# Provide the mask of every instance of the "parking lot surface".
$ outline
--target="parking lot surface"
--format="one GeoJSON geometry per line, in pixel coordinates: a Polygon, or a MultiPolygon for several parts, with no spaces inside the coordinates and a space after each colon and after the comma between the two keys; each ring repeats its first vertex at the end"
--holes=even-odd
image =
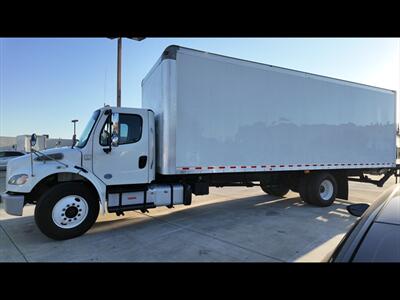
{"type": "MultiPolygon", "coordinates": [[[[259,187],[247,188],[237,187],[211,188],[208,196],[194,196],[192,206],[177,206],[171,210],[165,207],[149,210],[149,213],[127,212],[124,216],[118,217],[114,214],[100,215],[95,225],[85,235],[71,240],[55,241],[48,238],[41,233],[36,226],[33,217],[34,205],[25,206],[23,218],[8,216],[0,206],[0,262],[165,262],[319,262],[334,249],[346,232],[350,229],[356,218],[348,214],[346,207],[349,203],[372,202],[387,188],[394,183],[393,177],[382,189],[370,184],[350,183],[350,201],[337,200],[331,207],[324,208],[311,206],[302,202],[297,193],[290,192],[283,198],[266,195],[259,187]]],[[[0,174],[0,190],[4,190],[4,174],[0,174]]]]}

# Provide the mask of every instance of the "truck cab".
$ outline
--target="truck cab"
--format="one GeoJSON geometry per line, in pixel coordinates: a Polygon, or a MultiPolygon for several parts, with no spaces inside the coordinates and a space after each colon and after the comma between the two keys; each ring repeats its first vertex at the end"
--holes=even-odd
{"type": "Polygon", "coordinates": [[[162,205],[171,207],[175,204],[190,204],[192,194],[181,184],[158,184],[154,182],[156,165],[155,158],[155,121],[153,111],[147,109],[112,107],[107,106],[93,112],[75,146],[50,149],[42,151],[34,150],[32,142],[31,153],[8,162],[6,192],[0,197],[5,204],[5,209],[8,214],[22,216],[25,203],[35,204],[35,221],[41,231],[52,239],[69,239],[80,235],[87,231],[94,223],[102,206],[104,212],[114,212],[120,215],[125,211],[139,209],[143,211],[162,205]]]}
{"type": "Polygon", "coordinates": [[[82,153],[82,167],[91,172],[105,185],[123,185],[144,184],[149,183],[154,180],[155,172],[155,165],[154,156],[155,152],[154,123],[154,113],[146,109],[106,107],[94,112],[86,126],[78,142],[75,147],[82,153]]]}

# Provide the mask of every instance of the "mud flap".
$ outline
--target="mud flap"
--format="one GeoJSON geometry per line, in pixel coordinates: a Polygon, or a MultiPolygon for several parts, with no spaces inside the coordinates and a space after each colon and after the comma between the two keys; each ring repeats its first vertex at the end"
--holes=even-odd
{"type": "Polygon", "coordinates": [[[334,175],[337,183],[337,198],[345,200],[348,200],[348,180],[346,175],[336,174],[334,175]]]}

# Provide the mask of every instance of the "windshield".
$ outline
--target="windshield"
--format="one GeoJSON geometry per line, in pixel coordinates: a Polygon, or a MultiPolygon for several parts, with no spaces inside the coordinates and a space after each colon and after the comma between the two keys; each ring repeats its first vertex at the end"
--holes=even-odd
{"type": "Polygon", "coordinates": [[[82,148],[85,146],[90,135],[94,125],[100,113],[100,110],[96,110],[91,117],[83,131],[76,146],[76,147],[81,148],[82,148]]]}

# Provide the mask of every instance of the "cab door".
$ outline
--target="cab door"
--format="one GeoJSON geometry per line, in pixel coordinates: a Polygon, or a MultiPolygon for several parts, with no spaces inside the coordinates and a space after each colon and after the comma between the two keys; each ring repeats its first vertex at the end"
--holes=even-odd
{"type": "Polygon", "coordinates": [[[112,113],[103,114],[95,131],[93,141],[93,173],[107,185],[137,184],[149,182],[148,173],[148,153],[149,149],[148,136],[148,115],[147,110],[143,109],[111,108],[112,113]],[[118,138],[118,144],[112,143],[113,128],[117,128],[118,138]],[[116,115],[117,121],[114,120],[114,127],[110,122],[116,115]]]}

